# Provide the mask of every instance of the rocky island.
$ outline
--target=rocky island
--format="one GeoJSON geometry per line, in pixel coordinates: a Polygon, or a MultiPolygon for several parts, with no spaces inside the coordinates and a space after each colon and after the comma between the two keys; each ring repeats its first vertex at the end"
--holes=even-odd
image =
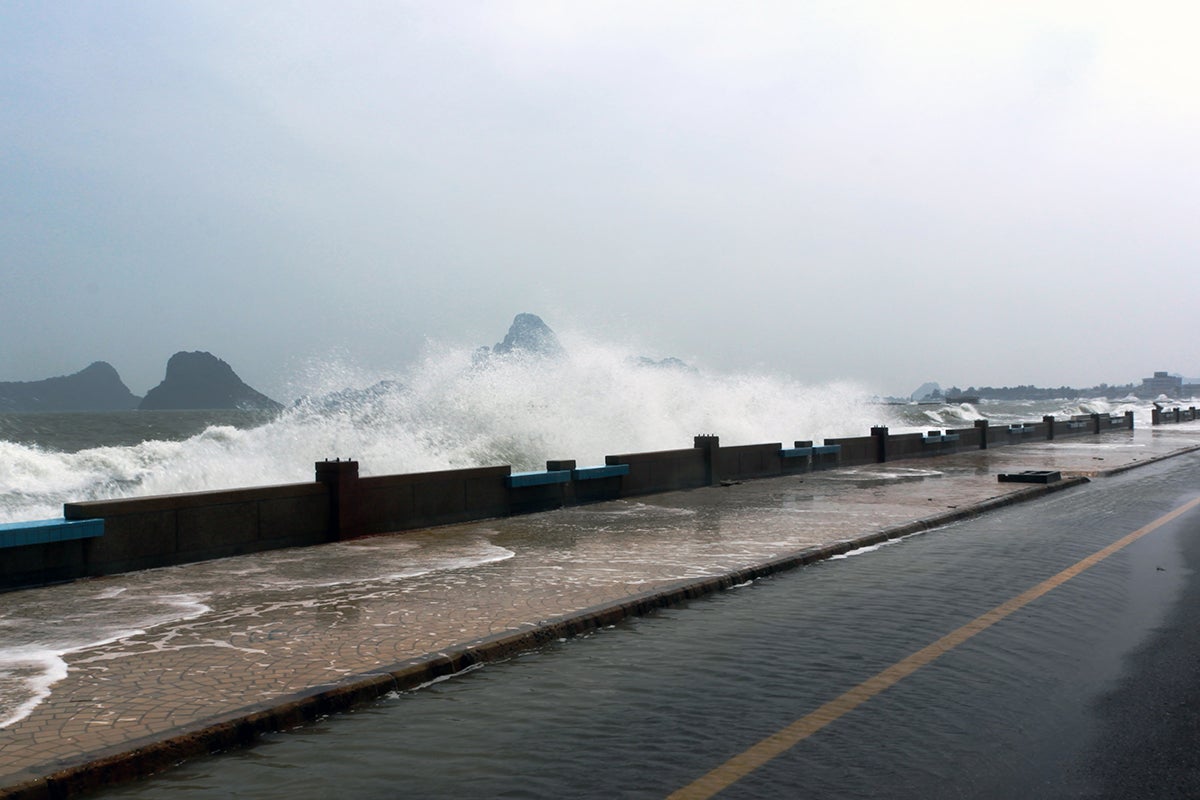
{"type": "Polygon", "coordinates": [[[30,382],[0,382],[0,411],[15,412],[60,411],[102,411],[131,410],[137,408],[140,400],[122,381],[115,368],[107,362],[97,361],[77,373],[30,382]]]}
{"type": "Polygon", "coordinates": [[[142,410],[226,409],[259,410],[280,410],[282,405],[245,384],[226,362],[207,352],[177,352],[169,359],[164,380],[148,392],[138,407],[142,410]]]}
{"type": "Polygon", "coordinates": [[[0,382],[0,413],[156,410],[184,410],[232,409],[273,411],[283,408],[280,404],[245,384],[226,362],[206,352],[178,352],[168,360],[165,379],[143,398],[134,395],[123,382],[115,368],[101,360],[74,374],[27,382],[0,382]]]}

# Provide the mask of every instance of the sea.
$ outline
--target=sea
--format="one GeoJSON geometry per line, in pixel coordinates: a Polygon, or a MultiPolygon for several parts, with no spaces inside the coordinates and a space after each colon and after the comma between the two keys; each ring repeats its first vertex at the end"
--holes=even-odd
{"type": "Polygon", "coordinates": [[[309,370],[296,400],[281,411],[150,411],[0,414],[0,524],[61,517],[63,503],[309,481],[317,461],[335,458],[358,460],[363,476],[508,464],[516,470],[540,470],[547,459],[574,459],[581,465],[604,464],[604,455],[689,447],[695,434],[716,434],[728,445],[864,436],[877,424],[898,432],[966,427],[985,417],[995,424],[1039,420],[1045,415],[1135,412],[1138,425],[1150,424],[1150,403],[1135,398],[926,404],[888,402],[863,385],[847,382],[812,384],[787,376],[762,373],[713,373],[687,367],[653,366],[623,347],[581,339],[564,341],[568,355],[555,360],[513,356],[479,362],[473,350],[431,347],[422,359],[393,375],[352,376],[338,365],[309,370]]]}

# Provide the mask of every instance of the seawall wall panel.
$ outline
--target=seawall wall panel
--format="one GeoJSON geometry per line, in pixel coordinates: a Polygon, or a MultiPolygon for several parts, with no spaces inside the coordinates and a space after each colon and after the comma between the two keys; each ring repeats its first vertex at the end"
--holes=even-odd
{"type": "Polygon", "coordinates": [[[719,468],[719,477],[723,479],[748,479],[778,476],[783,473],[783,460],[780,454],[782,443],[770,443],[722,447],[718,450],[719,468]]]}
{"type": "Polygon", "coordinates": [[[630,496],[650,493],[692,488],[707,485],[704,451],[698,448],[605,456],[607,465],[627,464],[630,471],[622,483],[623,494],[630,496]]]}
{"type": "Polygon", "coordinates": [[[839,466],[854,466],[877,463],[877,441],[874,436],[856,437],[825,439],[824,444],[829,445],[836,445],[841,447],[839,466]]]}

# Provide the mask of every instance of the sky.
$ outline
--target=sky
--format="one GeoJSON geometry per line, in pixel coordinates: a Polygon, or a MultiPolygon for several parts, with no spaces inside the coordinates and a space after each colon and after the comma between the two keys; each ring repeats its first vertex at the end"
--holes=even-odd
{"type": "Polygon", "coordinates": [[[722,372],[768,372],[814,383],[851,380],[883,394],[907,394],[920,384],[1082,386],[1135,382],[1157,370],[1200,376],[1195,344],[1200,256],[1200,6],[1182,2],[504,2],[218,2],[9,2],[0,15],[0,380],[38,380],[109,360],[137,395],[159,383],[172,352],[205,349],[228,361],[250,385],[278,396],[311,364],[340,360],[382,373],[403,368],[430,343],[470,346],[499,342],[517,312],[538,313],[551,325],[722,372]]]}

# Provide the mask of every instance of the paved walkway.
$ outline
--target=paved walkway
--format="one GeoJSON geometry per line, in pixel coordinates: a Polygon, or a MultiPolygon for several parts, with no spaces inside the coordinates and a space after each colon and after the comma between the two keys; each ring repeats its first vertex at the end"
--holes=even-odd
{"type": "Polygon", "coordinates": [[[61,797],[168,764],[200,751],[248,742],[264,730],[296,723],[506,652],[741,579],[760,564],[791,565],[842,550],[881,532],[914,530],[1040,489],[997,481],[997,473],[1035,469],[1061,470],[1065,476],[1099,476],[1200,446],[1200,422],[879,465],[763,480],[303,549],[289,550],[117,576],[0,595],[0,632],[20,623],[45,628],[48,657],[30,642],[30,664],[0,691],[21,692],[59,676],[44,699],[19,694],[29,713],[0,730],[0,797],[61,797]],[[89,634],[67,631],[66,620],[79,623],[89,634]]]}

